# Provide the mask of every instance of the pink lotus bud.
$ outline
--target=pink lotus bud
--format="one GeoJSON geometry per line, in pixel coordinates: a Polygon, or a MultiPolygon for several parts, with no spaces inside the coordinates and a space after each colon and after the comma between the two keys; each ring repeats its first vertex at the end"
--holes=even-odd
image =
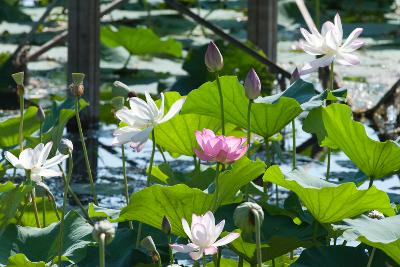
{"type": "Polygon", "coordinates": [[[219,71],[223,68],[224,62],[223,63],[223,58],[218,48],[215,43],[211,41],[208,46],[207,50],[205,54],[205,63],[207,67],[209,72],[215,72],[219,71]]]}
{"type": "Polygon", "coordinates": [[[250,99],[256,99],[259,95],[260,97],[261,89],[261,83],[259,78],[257,74],[254,69],[251,69],[248,73],[246,77],[244,85],[246,96],[250,99]]]}
{"type": "Polygon", "coordinates": [[[216,136],[212,130],[206,129],[201,132],[196,130],[196,138],[199,145],[201,149],[195,149],[195,154],[202,160],[213,162],[219,162],[225,164],[230,164],[239,159],[244,155],[247,151],[248,146],[243,144],[246,142],[246,138],[238,138],[231,136],[224,136],[222,135],[216,136]]]}

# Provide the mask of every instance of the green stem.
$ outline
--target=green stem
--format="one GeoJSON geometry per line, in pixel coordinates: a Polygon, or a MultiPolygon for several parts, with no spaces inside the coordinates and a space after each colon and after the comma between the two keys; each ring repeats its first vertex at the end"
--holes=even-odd
{"type": "Polygon", "coordinates": [[[224,112],[224,108],[223,97],[221,84],[220,79],[218,72],[216,72],[216,78],[218,89],[220,101],[220,105],[221,119],[221,127],[222,135],[225,135],[225,127],[224,112]]]}
{"type": "Polygon", "coordinates": [[[244,260],[242,256],[239,256],[238,265],[238,267],[243,267],[244,263],[244,260]]]}
{"type": "Polygon", "coordinates": [[[29,198],[27,196],[25,199],[25,204],[23,205],[21,210],[20,213],[19,217],[18,217],[16,225],[20,225],[21,223],[22,218],[26,208],[28,206],[29,202],[29,198]]]}
{"type": "Polygon", "coordinates": [[[261,223],[260,218],[257,212],[253,212],[253,214],[255,218],[255,227],[256,241],[257,259],[258,267],[262,267],[262,260],[261,241],[261,223]]]}
{"type": "MultiPolygon", "coordinates": [[[[152,172],[153,165],[155,152],[156,148],[156,139],[154,129],[153,129],[151,133],[152,137],[152,149],[149,166],[149,169],[147,177],[147,184],[146,182],[147,188],[150,184],[150,179],[152,172]]],[[[141,234],[142,224],[143,223],[139,222],[138,227],[138,229],[136,241],[136,248],[138,248],[140,244],[141,234]]]]}
{"type": "Polygon", "coordinates": [[[313,242],[316,247],[317,245],[317,241],[318,231],[319,225],[317,221],[314,221],[314,225],[313,238],[313,242]]]}
{"type": "Polygon", "coordinates": [[[251,131],[251,109],[252,101],[250,98],[249,101],[247,115],[247,142],[248,148],[247,153],[247,157],[250,158],[250,149],[251,131]]]}
{"type": "Polygon", "coordinates": [[[206,257],[204,252],[203,251],[202,261],[203,267],[207,266],[206,265],[206,257]]]}
{"type": "Polygon", "coordinates": [[[24,140],[23,136],[24,118],[24,94],[22,93],[20,93],[20,116],[19,133],[19,138],[20,152],[24,151],[23,150],[23,144],[24,140]]]}
{"type": "MultiPolygon", "coordinates": [[[[172,250],[170,246],[168,246],[169,250],[170,262],[171,266],[174,262],[174,259],[172,250]]],[[[168,234],[168,244],[171,244],[172,243],[172,239],[171,234],[168,234]]]]}
{"type": "Polygon", "coordinates": [[[331,158],[331,148],[328,148],[327,159],[327,165],[326,176],[326,180],[329,180],[330,176],[330,172],[331,158]]]}
{"type": "Polygon", "coordinates": [[[34,213],[36,224],[38,228],[41,228],[40,220],[39,218],[37,206],[36,199],[35,188],[33,188],[31,193],[32,203],[34,211],[34,213]]]}
{"type": "Polygon", "coordinates": [[[99,242],[99,259],[100,267],[105,267],[105,237],[106,237],[105,233],[101,233],[100,235],[99,242]]]}
{"type": "Polygon", "coordinates": [[[368,188],[371,188],[373,185],[374,179],[371,175],[371,177],[369,177],[369,184],[368,188]]]}
{"type": "Polygon", "coordinates": [[[276,206],[279,206],[279,189],[278,184],[276,184],[275,191],[276,206]]]}
{"type": "Polygon", "coordinates": [[[268,137],[265,137],[265,147],[266,145],[265,152],[266,157],[265,164],[267,165],[267,169],[269,167],[271,162],[270,157],[270,149],[268,137]]]}
{"type": "Polygon", "coordinates": [[[163,150],[161,146],[159,145],[157,145],[157,149],[158,149],[163,159],[164,163],[167,163],[167,159],[166,158],[163,150]]]}
{"type": "MultiPolygon", "coordinates": [[[[126,205],[129,205],[129,197],[128,180],[126,170],[126,165],[125,152],[124,145],[121,146],[122,162],[123,173],[124,183],[124,192],[126,201],[126,205]]],[[[129,228],[132,229],[133,229],[133,225],[131,221],[129,221],[129,228]]]]}
{"type": "Polygon", "coordinates": [[[334,63],[333,61],[330,65],[330,85],[329,90],[332,90],[330,91],[334,90],[334,63]]]}
{"type": "Polygon", "coordinates": [[[57,219],[58,220],[59,220],[60,222],[61,218],[58,212],[57,206],[55,200],[51,194],[50,193],[46,193],[49,195],[47,195],[50,200],[51,206],[54,211],[56,215],[57,219]]]}
{"type": "Polygon", "coordinates": [[[218,186],[219,181],[218,181],[220,170],[220,163],[218,162],[216,166],[215,183],[214,181],[215,187],[215,194],[213,206],[212,210],[214,213],[217,209],[219,204],[219,184],[218,186]]]}
{"type": "Polygon", "coordinates": [[[75,111],[77,124],[79,129],[80,141],[81,141],[84,154],[85,162],[88,175],[90,183],[92,195],[93,195],[94,201],[95,204],[98,205],[97,196],[92,173],[91,169],[87,150],[83,134],[79,112],[79,97],[76,97],[75,111]]]}
{"type": "Polygon", "coordinates": [[[372,265],[373,260],[376,249],[374,246],[373,248],[369,257],[369,258],[368,262],[367,267],[371,267],[372,265]]]}
{"type": "Polygon", "coordinates": [[[63,241],[64,237],[64,220],[66,208],[68,191],[70,180],[72,175],[73,165],[73,160],[72,155],[70,152],[68,163],[69,163],[68,168],[68,173],[65,180],[64,181],[64,189],[63,202],[61,218],[60,227],[59,239],[58,252],[58,265],[61,266],[62,262],[63,241]]]}
{"type": "Polygon", "coordinates": [[[296,132],[295,121],[293,118],[292,123],[292,170],[296,169],[297,162],[296,157],[296,132]]]}

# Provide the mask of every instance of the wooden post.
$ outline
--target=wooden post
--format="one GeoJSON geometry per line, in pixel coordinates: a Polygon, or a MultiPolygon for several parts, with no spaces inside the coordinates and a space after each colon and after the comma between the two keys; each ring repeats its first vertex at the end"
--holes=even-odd
{"type": "Polygon", "coordinates": [[[84,72],[86,76],[84,81],[85,89],[84,98],[91,104],[81,114],[82,124],[88,126],[93,126],[97,123],[99,112],[99,83],[100,41],[99,35],[100,19],[100,0],[68,0],[68,76],[68,84],[71,84],[71,72],[84,72]]]}
{"type": "Polygon", "coordinates": [[[277,56],[277,0],[248,0],[248,23],[247,27],[248,31],[248,39],[264,51],[269,59],[274,62],[276,62],[277,56]]]}
{"type": "MultiPolygon", "coordinates": [[[[83,110],[80,114],[82,125],[84,129],[84,133],[90,164],[94,179],[96,179],[97,173],[98,147],[98,141],[95,133],[90,133],[91,130],[96,130],[98,125],[99,107],[99,77],[100,71],[99,67],[100,57],[100,40],[99,36],[100,22],[100,0],[68,0],[68,65],[67,69],[68,85],[72,83],[71,73],[76,72],[80,72],[85,74],[84,84],[85,90],[83,97],[90,105],[83,110]]],[[[72,139],[74,143],[74,148],[73,155],[77,166],[84,166],[83,151],[78,135],[78,129],[75,120],[71,120],[67,127],[69,132],[73,134],[72,139]]],[[[79,180],[89,180],[85,167],[74,168],[73,175],[74,181],[79,180]]]]}

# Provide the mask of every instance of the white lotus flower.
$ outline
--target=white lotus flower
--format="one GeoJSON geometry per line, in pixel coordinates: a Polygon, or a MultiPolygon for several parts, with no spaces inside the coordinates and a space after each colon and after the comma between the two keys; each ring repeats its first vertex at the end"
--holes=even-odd
{"type": "Polygon", "coordinates": [[[34,149],[30,148],[23,150],[20,154],[18,158],[11,153],[7,151],[5,154],[6,159],[16,168],[24,169],[30,172],[30,177],[33,181],[37,182],[41,182],[41,177],[52,177],[61,176],[62,172],[50,169],[65,160],[68,156],[60,154],[56,154],[53,158],[47,159],[52,148],[53,142],[49,142],[45,145],[42,143],[38,144],[34,149]]]}
{"type": "Polygon", "coordinates": [[[178,252],[185,253],[189,253],[193,260],[197,260],[203,257],[203,253],[209,255],[217,253],[218,250],[217,247],[225,245],[231,242],[239,237],[240,233],[231,233],[217,241],[217,240],[224,228],[225,220],[223,220],[217,225],[215,225],[215,220],[214,216],[212,212],[208,211],[207,213],[202,216],[192,215],[192,223],[190,228],[188,222],[184,219],[182,219],[182,225],[185,232],[191,242],[186,245],[182,244],[170,244],[171,248],[178,252]]]}
{"type": "Polygon", "coordinates": [[[322,55],[322,57],[316,59],[304,65],[300,71],[301,75],[309,74],[321,67],[329,66],[334,61],[335,61],[343,65],[356,65],[360,63],[359,58],[353,52],[365,44],[361,40],[357,39],[364,29],[360,28],[357,28],[353,30],[343,44],[343,32],[341,20],[339,14],[335,14],[334,23],[328,21],[323,24],[320,34],[315,27],[311,28],[311,33],[302,27],[300,30],[305,40],[301,44],[302,49],[308,54],[316,56],[318,55],[322,55]]]}
{"type": "Polygon", "coordinates": [[[114,131],[114,136],[113,145],[120,145],[128,143],[131,143],[131,147],[139,151],[141,150],[144,144],[149,138],[150,133],[156,125],[163,123],[169,120],[179,113],[185,100],[184,98],[177,100],[170,108],[167,114],[164,116],[164,96],[161,92],[161,104],[159,109],[148,92],[145,92],[146,102],[138,97],[129,98],[130,108],[124,107],[116,112],[116,117],[127,125],[114,131]]]}

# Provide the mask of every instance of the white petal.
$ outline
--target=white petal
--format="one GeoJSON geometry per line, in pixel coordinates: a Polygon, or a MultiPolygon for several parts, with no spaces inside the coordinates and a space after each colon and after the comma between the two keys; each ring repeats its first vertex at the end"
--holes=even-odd
{"type": "Polygon", "coordinates": [[[329,65],[334,59],[334,57],[329,55],[325,55],[325,56],[316,59],[308,63],[307,63],[301,68],[300,73],[301,77],[303,75],[309,74],[317,70],[318,70],[319,67],[322,67],[329,66],[329,65]]]}
{"type": "Polygon", "coordinates": [[[20,162],[18,158],[10,152],[8,151],[6,151],[5,154],[5,158],[16,168],[23,168],[23,166],[20,162]]]}
{"type": "Polygon", "coordinates": [[[152,117],[152,112],[149,107],[147,103],[145,101],[138,97],[134,97],[129,100],[132,114],[135,114],[136,116],[148,119],[151,119],[152,117]]]}
{"type": "Polygon", "coordinates": [[[192,252],[189,254],[193,260],[197,260],[201,259],[203,255],[203,251],[205,250],[201,249],[197,250],[199,251],[193,252],[192,252]]]}
{"type": "Polygon", "coordinates": [[[347,53],[341,53],[337,56],[336,61],[340,64],[349,66],[354,65],[356,65],[360,63],[359,57],[353,54],[347,53]]]}
{"type": "Polygon", "coordinates": [[[335,51],[337,51],[339,45],[337,39],[339,37],[335,36],[337,35],[336,31],[332,30],[326,34],[326,45],[331,49],[335,51]]]}
{"type": "Polygon", "coordinates": [[[208,234],[208,230],[204,224],[197,224],[193,225],[192,223],[191,232],[192,238],[192,242],[202,248],[208,247],[210,244],[211,243],[208,234]]]}
{"type": "Polygon", "coordinates": [[[225,224],[225,220],[222,220],[219,224],[215,226],[215,228],[213,238],[213,242],[212,240],[213,244],[218,238],[222,232],[225,224]]]}
{"type": "Polygon", "coordinates": [[[182,219],[182,226],[184,230],[184,231],[190,240],[192,239],[191,232],[191,230],[187,221],[183,218],[182,219]]]}
{"type": "Polygon", "coordinates": [[[177,100],[170,108],[168,112],[158,123],[159,124],[163,123],[169,120],[179,113],[186,99],[184,98],[180,98],[182,99],[177,100]]]}
{"type": "Polygon", "coordinates": [[[115,113],[116,116],[119,120],[128,124],[131,125],[135,122],[135,115],[132,111],[125,107],[119,110],[115,113]]]}
{"type": "Polygon", "coordinates": [[[346,47],[351,43],[356,40],[363,31],[363,28],[357,28],[353,30],[347,38],[345,42],[342,46],[342,47],[346,47]]]}
{"type": "Polygon", "coordinates": [[[239,237],[241,235],[238,233],[231,233],[226,236],[222,238],[212,245],[216,247],[225,245],[233,241],[239,237]]]}
{"type": "Polygon", "coordinates": [[[44,147],[41,152],[39,156],[38,157],[38,162],[41,167],[46,161],[50,153],[52,148],[53,142],[48,142],[44,147]]]}
{"type": "Polygon", "coordinates": [[[131,141],[132,142],[131,145],[132,148],[137,148],[144,144],[149,138],[149,136],[151,132],[153,129],[153,127],[149,127],[141,131],[136,133],[136,134],[132,136],[131,141]]]}
{"type": "Polygon", "coordinates": [[[158,114],[158,110],[157,106],[152,98],[148,92],[145,92],[146,101],[152,113],[152,117],[154,118],[157,117],[158,114]]]}
{"type": "Polygon", "coordinates": [[[131,142],[132,139],[134,135],[141,131],[140,130],[136,128],[129,126],[125,126],[115,130],[113,134],[115,137],[113,140],[112,145],[120,145],[125,144],[131,142]]]}
{"type": "Polygon", "coordinates": [[[341,20],[340,15],[337,13],[335,16],[334,21],[335,27],[338,34],[338,39],[339,45],[342,43],[343,39],[343,32],[341,20]]]}
{"type": "Polygon", "coordinates": [[[52,170],[53,169],[40,168],[39,173],[38,171],[38,175],[42,176],[43,177],[53,177],[62,176],[62,173],[60,171],[52,170]]]}
{"type": "Polygon", "coordinates": [[[22,165],[24,169],[29,170],[33,168],[36,163],[35,161],[34,163],[34,150],[30,148],[28,148],[24,150],[20,153],[19,160],[22,165]]]}
{"type": "Polygon", "coordinates": [[[364,42],[360,40],[356,39],[358,40],[355,40],[349,44],[344,47],[341,47],[340,51],[345,53],[349,53],[353,52],[358,49],[364,45],[364,42]]]}
{"type": "Polygon", "coordinates": [[[335,26],[332,22],[328,21],[326,22],[322,25],[321,34],[322,36],[326,36],[326,34],[330,31],[335,28],[335,26]]]}
{"type": "Polygon", "coordinates": [[[45,162],[43,165],[44,168],[49,168],[57,165],[63,161],[68,158],[68,155],[58,154],[57,153],[54,157],[46,161],[45,162]]]}
{"type": "Polygon", "coordinates": [[[303,50],[308,54],[316,56],[316,55],[320,55],[324,54],[324,52],[321,47],[315,47],[308,44],[303,44],[302,47],[303,50]]]}
{"type": "Polygon", "coordinates": [[[198,247],[191,243],[190,243],[186,245],[182,244],[170,244],[170,247],[177,252],[184,253],[189,253],[195,251],[199,249],[198,247]]]}

